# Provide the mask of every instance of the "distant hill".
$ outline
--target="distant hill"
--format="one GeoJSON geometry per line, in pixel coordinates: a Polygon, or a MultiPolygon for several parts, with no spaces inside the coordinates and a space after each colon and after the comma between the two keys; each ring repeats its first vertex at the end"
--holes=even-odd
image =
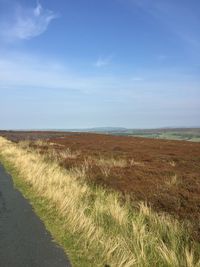
{"type": "Polygon", "coordinates": [[[94,132],[123,132],[128,130],[127,128],[119,127],[97,127],[93,128],[85,129],[85,131],[94,132]]]}

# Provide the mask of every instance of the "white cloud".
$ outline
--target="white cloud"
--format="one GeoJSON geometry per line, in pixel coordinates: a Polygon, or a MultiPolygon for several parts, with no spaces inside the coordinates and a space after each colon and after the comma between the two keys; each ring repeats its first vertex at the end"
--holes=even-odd
{"type": "Polygon", "coordinates": [[[4,39],[8,41],[23,40],[28,40],[35,37],[40,35],[46,31],[48,27],[48,26],[52,20],[58,17],[58,15],[54,12],[50,10],[46,9],[43,8],[41,4],[38,1],[36,7],[32,8],[30,8],[19,6],[16,9],[13,16],[10,18],[4,18],[4,19],[1,23],[1,28],[0,32],[4,39]]]}
{"type": "Polygon", "coordinates": [[[110,64],[112,59],[112,56],[111,55],[107,57],[99,57],[95,63],[95,66],[98,67],[102,67],[106,66],[110,64]]]}
{"type": "Polygon", "coordinates": [[[41,13],[43,8],[42,7],[40,3],[38,1],[36,8],[35,7],[34,12],[35,16],[40,16],[41,13]]]}

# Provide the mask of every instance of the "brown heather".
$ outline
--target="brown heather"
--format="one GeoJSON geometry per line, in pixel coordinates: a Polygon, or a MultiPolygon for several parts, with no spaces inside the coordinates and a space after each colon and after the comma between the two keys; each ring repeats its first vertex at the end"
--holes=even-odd
{"type": "MultiPolygon", "coordinates": [[[[38,196],[48,200],[49,205],[56,209],[58,216],[62,216],[65,220],[65,226],[70,232],[78,237],[77,243],[84,244],[82,248],[83,252],[89,248],[94,251],[99,251],[99,253],[94,253],[93,262],[93,266],[101,266],[104,264],[115,267],[128,267],[132,266],[143,267],[177,267],[181,266],[186,267],[200,267],[199,246],[195,243],[191,242],[186,229],[180,222],[165,214],[158,214],[144,203],[138,203],[138,209],[133,210],[127,200],[122,205],[118,192],[109,192],[101,187],[91,186],[85,182],[85,177],[81,179],[80,175],[87,176],[87,162],[80,168],[72,168],[68,170],[63,169],[56,161],[49,160],[44,156],[30,149],[24,148],[18,144],[15,144],[0,137],[0,156],[17,170],[19,177],[32,187],[38,196]]],[[[111,159],[111,165],[119,164],[125,166],[124,162],[116,162],[111,159]]],[[[69,150],[65,156],[70,157],[75,157],[69,150]]],[[[98,164],[102,165],[101,159],[98,164]]]]}

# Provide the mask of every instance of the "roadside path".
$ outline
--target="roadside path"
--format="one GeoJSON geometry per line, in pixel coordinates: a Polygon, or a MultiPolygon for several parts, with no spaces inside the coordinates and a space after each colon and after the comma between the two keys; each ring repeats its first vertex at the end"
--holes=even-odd
{"type": "Polygon", "coordinates": [[[71,266],[62,248],[56,245],[53,241],[49,232],[45,229],[44,225],[34,212],[31,206],[18,190],[14,188],[11,176],[7,173],[0,163],[0,266],[3,267],[69,267],[71,266]]]}

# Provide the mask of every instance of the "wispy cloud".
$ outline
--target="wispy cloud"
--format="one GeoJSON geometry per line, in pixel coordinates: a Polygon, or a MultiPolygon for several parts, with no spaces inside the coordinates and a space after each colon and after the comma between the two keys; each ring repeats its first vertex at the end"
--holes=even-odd
{"type": "Polygon", "coordinates": [[[11,53],[6,54],[0,58],[0,90],[4,88],[19,88],[23,87],[30,88],[48,88],[72,90],[76,90],[81,91],[84,93],[89,93],[94,92],[103,88],[106,89],[111,89],[116,86],[117,83],[115,78],[111,75],[112,76],[94,75],[89,75],[81,74],[69,68],[65,61],[65,63],[56,61],[50,58],[38,56],[35,54],[11,53]]]}
{"type": "Polygon", "coordinates": [[[104,57],[102,57],[100,56],[95,63],[95,66],[98,67],[103,67],[109,65],[111,62],[113,57],[111,54],[110,56],[104,57]]]}
{"type": "Polygon", "coordinates": [[[64,62],[54,60],[49,57],[42,57],[35,54],[13,53],[1,55],[0,62],[0,91],[6,88],[16,89],[21,88],[27,88],[27,90],[34,90],[34,88],[39,88],[41,89],[46,88],[58,90],[63,89],[67,91],[72,90],[78,91],[84,94],[93,94],[104,93],[107,95],[113,93],[113,98],[120,93],[120,98],[127,92],[133,95],[137,92],[143,95],[146,91],[151,92],[152,90],[165,91],[171,88],[179,90],[184,87],[187,88],[199,88],[199,79],[196,75],[189,76],[187,71],[183,74],[183,70],[179,70],[171,68],[162,72],[162,70],[156,69],[151,71],[149,70],[143,70],[133,74],[121,75],[107,74],[103,75],[98,72],[94,75],[92,68],[91,71],[91,75],[87,70],[88,73],[76,71],[64,62]]]}
{"type": "Polygon", "coordinates": [[[132,81],[141,82],[139,81],[144,81],[144,78],[139,76],[135,76],[131,78],[132,81]]]}
{"type": "Polygon", "coordinates": [[[35,37],[40,35],[46,31],[48,27],[48,26],[52,20],[58,17],[58,14],[50,10],[46,9],[44,9],[40,3],[41,2],[37,2],[36,6],[32,8],[28,7],[23,7],[20,5],[17,6],[13,15],[11,18],[4,18],[1,22],[1,27],[0,31],[1,35],[4,39],[8,41],[23,40],[28,40],[35,37]]]}

